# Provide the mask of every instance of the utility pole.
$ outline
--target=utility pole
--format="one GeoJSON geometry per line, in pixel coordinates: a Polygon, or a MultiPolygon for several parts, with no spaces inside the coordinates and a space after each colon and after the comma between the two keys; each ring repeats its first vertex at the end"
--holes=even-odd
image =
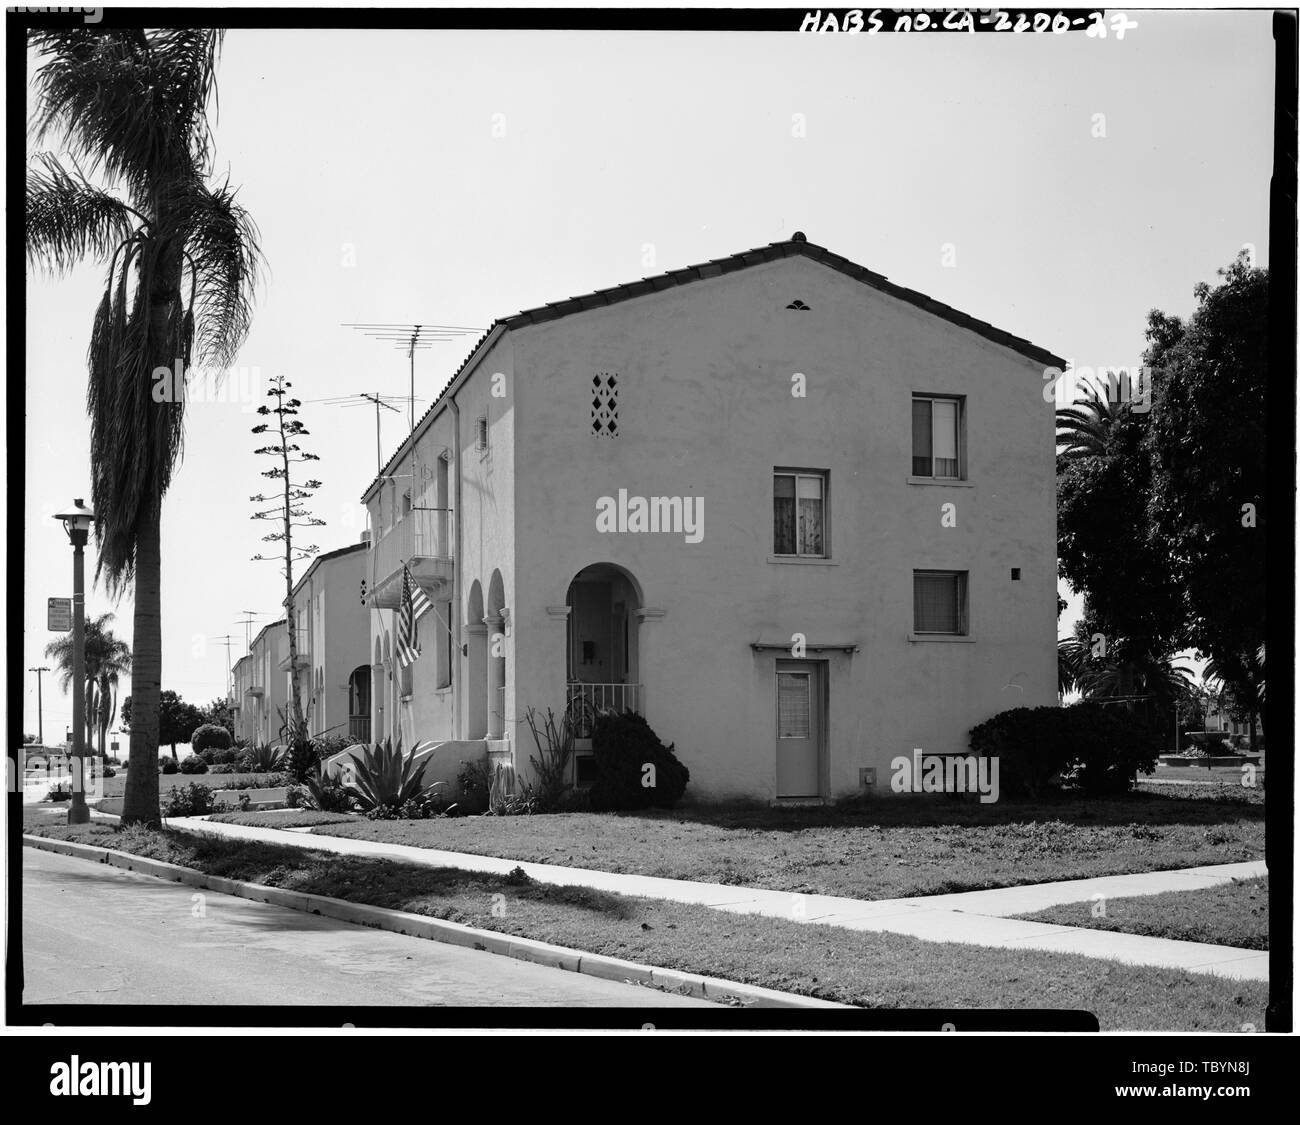
{"type": "Polygon", "coordinates": [[[41,679],[42,673],[50,671],[49,667],[43,666],[31,668],[27,670],[36,672],[38,679],[38,744],[44,746],[43,734],[42,691],[42,686],[41,679]]]}

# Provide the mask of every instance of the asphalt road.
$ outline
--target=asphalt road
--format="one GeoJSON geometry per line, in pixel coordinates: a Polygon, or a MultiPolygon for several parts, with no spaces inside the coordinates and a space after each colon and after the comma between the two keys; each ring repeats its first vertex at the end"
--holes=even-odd
{"type": "Polygon", "coordinates": [[[377,930],[270,905],[196,889],[80,859],[23,847],[24,1003],[242,1004],[587,1006],[667,1007],[710,1006],[707,1002],[534,964],[489,953],[377,930]]]}

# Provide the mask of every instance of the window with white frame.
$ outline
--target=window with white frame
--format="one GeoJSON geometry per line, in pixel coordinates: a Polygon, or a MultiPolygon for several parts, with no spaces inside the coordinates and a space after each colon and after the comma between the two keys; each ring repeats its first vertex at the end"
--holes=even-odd
{"type": "Polygon", "coordinates": [[[773,479],[773,554],[777,556],[823,558],[828,556],[826,509],[828,474],[823,471],[775,469],[773,479]]]}
{"type": "Polygon", "coordinates": [[[962,402],[961,398],[915,395],[912,399],[912,476],[945,479],[960,479],[962,474],[961,460],[962,402]]]}
{"type": "Polygon", "coordinates": [[[914,570],[914,617],[913,630],[916,635],[968,635],[968,571],[942,571],[914,570]]]}

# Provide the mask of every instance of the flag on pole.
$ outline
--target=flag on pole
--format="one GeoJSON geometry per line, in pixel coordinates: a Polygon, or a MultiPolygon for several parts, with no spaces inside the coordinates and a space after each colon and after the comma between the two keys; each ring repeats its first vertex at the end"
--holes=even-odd
{"type": "Polygon", "coordinates": [[[404,564],[402,594],[397,616],[396,647],[399,665],[405,669],[421,656],[416,619],[418,615],[432,608],[432,604],[404,564]]]}

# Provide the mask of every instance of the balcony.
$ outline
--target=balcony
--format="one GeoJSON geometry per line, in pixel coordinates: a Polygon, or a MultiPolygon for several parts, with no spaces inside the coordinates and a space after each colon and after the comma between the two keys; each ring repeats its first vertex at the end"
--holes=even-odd
{"type": "Polygon", "coordinates": [[[403,564],[408,566],[413,577],[429,596],[440,596],[443,588],[450,585],[453,573],[449,513],[425,509],[413,509],[375,541],[370,553],[371,570],[369,603],[372,607],[392,609],[400,605],[402,586],[401,577],[403,564]]]}

